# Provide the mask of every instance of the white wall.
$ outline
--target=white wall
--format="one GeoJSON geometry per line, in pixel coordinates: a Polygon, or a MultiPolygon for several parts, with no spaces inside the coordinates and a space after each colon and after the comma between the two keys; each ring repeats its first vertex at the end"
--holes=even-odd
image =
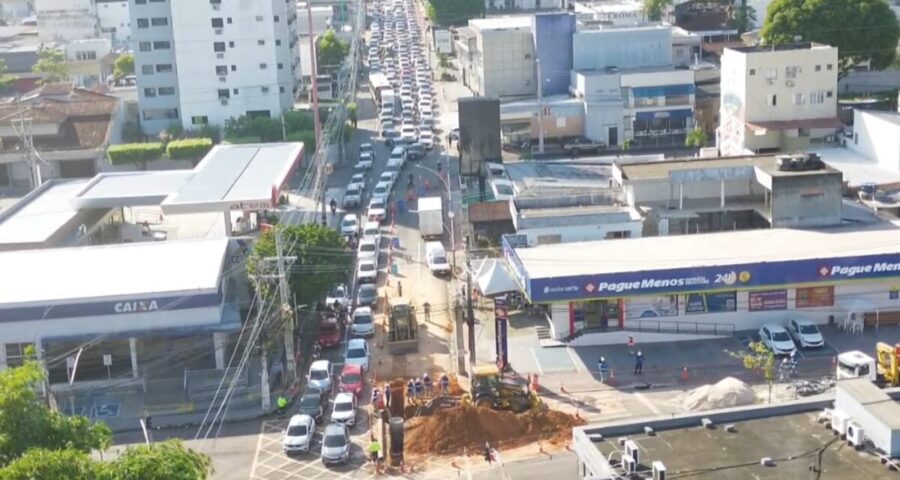
{"type": "Polygon", "coordinates": [[[106,32],[115,28],[114,32],[108,33],[113,41],[118,45],[127,46],[131,36],[130,12],[127,1],[112,1],[108,2],[98,2],[95,7],[100,27],[102,32],[106,32]]]}
{"type": "Polygon", "coordinates": [[[42,339],[49,337],[59,337],[153,331],[159,329],[214,325],[221,322],[221,307],[202,308],[129,314],[108,315],[23,322],[0,322],[0,343],[18,343],[33,342],[38,345],[42,339]]]}
{"type": "Polygon", "coordinates": [[[867,158],[875,160],[882,167],[891,171],[900,171],[900,123],[900,115],[889,112],[871,113],[858,109],[854,111],[853,139],[847,142],[847,146],[852,150],[867,158]],[[893,122],[886,118],[887,115],[893,117],[893,122]]]}
{"type": "Polygon", "coordinates": [[[111,41],[106,38],[96,38],[94,39],[85,39],[72,41],[64,45],[64,52],[66,56],[66,60],[72,62],[79,61],[83,61],[78,58],[78,54],[82,52],[94,52],[97,61],[108,55],[112,52],[112,48],[111,41]]]}
{"type": "Polygon", "coordinates": [[[39,36],[42,41],[65,41],[97,37],[98,25],[91,0],[36,0],[35,8],[37,17],[37,24],[39,36]]]}
{"type": "Polygon", "coordinates": [[[642,223],[639,219],[638,221],[615,223],[606,223],[600,224],[594,223],[569,226],[565,227],[531,228],[521,230],[517,230],[517,233],[526,235],[529,247],[538,245],[538,236],[544,236],[561,235],[561,242],[565,243],[600,240],[606,239],[609,232],[618,232],[629,231],[631,238],[637,238],[641,236],[642,228],[642,223]]]}
{"type": "Polygon", "coordinates": [[[599,70],[609,67],[628,68],[670,65],[672,61],[672,48],[671,27],[651,26],[632,28],[606,28],[598,30],[586,30],[576,32],[573,38],[573,70],[599,70]]]}
{"type": "MultiPolygon", "coordinates": [[[[311,9],[312,17],[313,33],[317,35],[325,32],[329,27],[333,14],[333,10],[331,6],[313,6],[311,9]]],[[[298,35],[309,35],[309,12],[304,4],[298,4],[297,10],[298,16],[298,35]]]]}
{"type": "Polygon", "coordinates": [[[491,30],[478,31],[477,42],[480,58],[477,68],[483,83],[478,92],[483,96],[506,96],[529,95],[536,93],[536,86],[534,82],[536,75],[536,69],[534,61],[534,46],[530,28],[523,27],[515,29],[491,30]]]}

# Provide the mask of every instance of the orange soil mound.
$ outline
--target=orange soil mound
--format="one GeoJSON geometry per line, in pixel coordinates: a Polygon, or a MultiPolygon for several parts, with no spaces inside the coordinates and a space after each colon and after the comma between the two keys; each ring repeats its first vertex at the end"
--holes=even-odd
{"type": "Polygon", "coordinates": [[[471,405],[462,405],[448,409],[436,411],[432,416],[411,419],[406,422],[405,445],[406,454],[443,454],[458,453],[464,446],[474,450],[483,447],[485,442],[490,442],[494,447],[509,448],[542,439],[552,442],[558,442],[570,437],[572,427],[585,424],[582,419],[557,411],[540,408],[519,414],[476,407],[471,405]]]}

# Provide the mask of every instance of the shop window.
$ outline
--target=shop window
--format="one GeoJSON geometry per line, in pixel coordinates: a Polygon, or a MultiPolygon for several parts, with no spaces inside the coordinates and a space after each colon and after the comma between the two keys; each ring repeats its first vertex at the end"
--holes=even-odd
{"type": "Polygon", "coordinates": [[[685,313],[690,314],[713,313],[737,311],[737,306],[736,291],[722,292],[701,294],[701,293],[691,294],[685,295],[685,313]]]}
{"type": "Polygon", "coordinates": [[[834,305],[834,286],[825,286],[823,287],[800,288],[796,289],[796,309],[806,308],[829,307],[834,305]]]}

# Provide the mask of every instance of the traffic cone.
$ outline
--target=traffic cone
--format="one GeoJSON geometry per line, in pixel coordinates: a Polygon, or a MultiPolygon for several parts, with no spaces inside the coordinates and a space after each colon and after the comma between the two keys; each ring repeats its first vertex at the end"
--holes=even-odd
{"type": "Polygon", "coordinates": [[[610,368],[609,373],[609,378],[608,378],[606,383],[609,385],[614,386],[616,383],[615,370],[612,368],[610,368]]]}
{"type": "Polygon", "coordinates": [[[684,366],[681,373],[681,381],[685,382],[689,380],[689,372],[688,367],[684,366]]]}

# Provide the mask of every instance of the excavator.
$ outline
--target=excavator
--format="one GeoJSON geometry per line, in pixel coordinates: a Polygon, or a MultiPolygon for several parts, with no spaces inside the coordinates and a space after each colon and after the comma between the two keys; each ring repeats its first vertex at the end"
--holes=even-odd
{"type": "Polygon", "coordinates": [[[517,413],[521,413],[537,406],[540,401],[534,392],[525,392],[522,387],[502,382],[499,368],[495,365],[474,366],[471,384],[471,391],[463,396],[463,402],[482,407],[500,410],[507,410],[517,413]]]}
{"type": "Polygon", "coordinates": [[[893,346],[883,342],[878,342],[876,346],[877,366],[877,377],[882,380],[888,386],[895,387],[900,385],[900,343],[893,346]]]}

